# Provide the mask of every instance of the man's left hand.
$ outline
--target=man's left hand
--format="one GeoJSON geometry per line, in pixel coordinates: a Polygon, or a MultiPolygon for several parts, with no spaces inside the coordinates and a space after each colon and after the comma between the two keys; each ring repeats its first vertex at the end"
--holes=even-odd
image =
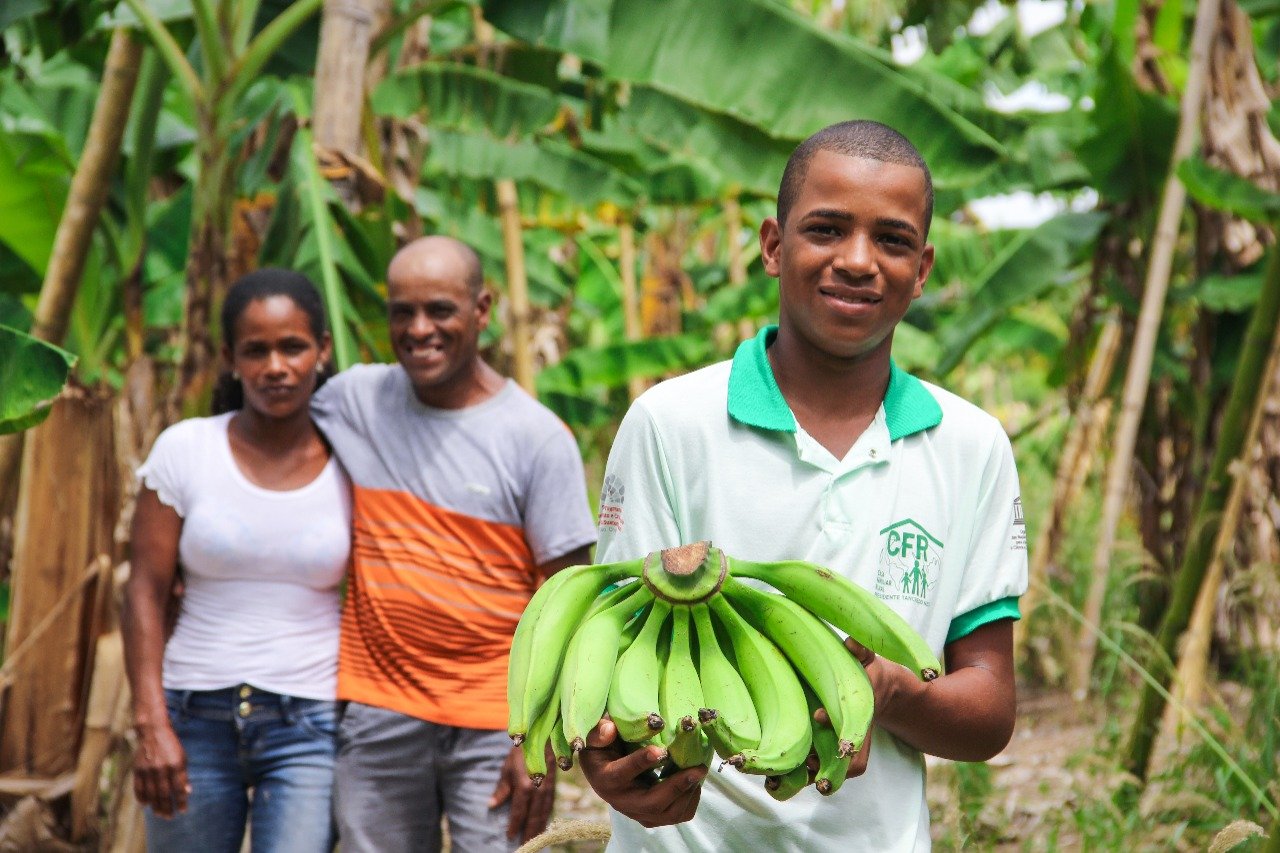
{"type": "Polygon", "coordinates": [[[535,787],[529,778],[521,749],[517,746],[513,748],[506,758],[493,796],[490,801],[490,808],[495,808],[510,800],[511,806],[507,834],[508,839],[523,843],[543,832],[547,827],[554,801],[557,769],[553,758],[549,757],[547,774],[540,786],[535,787]]]}

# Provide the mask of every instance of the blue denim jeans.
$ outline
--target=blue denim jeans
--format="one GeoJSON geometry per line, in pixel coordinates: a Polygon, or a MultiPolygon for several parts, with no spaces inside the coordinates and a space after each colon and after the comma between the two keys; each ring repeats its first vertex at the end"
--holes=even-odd
{"type": "Polygon", "coordinates": [[[165,820],[147,809],[147,848],[152,853],[239,853],[248,823],[252,853],[328,853],[336,843],[331,804],[336,749],[337,703],[286,696],[245,685],[211,691],[165,691],[170,721],[186,753],[190,788],[187,811],[165,820]]]}

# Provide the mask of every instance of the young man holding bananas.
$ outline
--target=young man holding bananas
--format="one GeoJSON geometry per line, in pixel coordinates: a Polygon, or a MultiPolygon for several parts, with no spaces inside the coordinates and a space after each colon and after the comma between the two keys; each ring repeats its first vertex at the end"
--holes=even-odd
{"type": "Polygon", "coordinates": [[[1011,446],[997,421],[970,404],[897,368],[890,358],[893,331],[922,290],[933,266],[935,248],[926,241],[934,202],[930,174],[916,147],[894,130],[875,122],[859,121],[830,126],[797,147],[782,176],[777,213],[760,226],[762,260],[780,287],[780,322],[740,346],[734,359],[658,385],[636,401],[624,420],[609,456],[601,504],[597,563],[634,559],[654,550],[705,539],[741,559],[768,562],[795,558],[822,565],[867,588],[901,615],[945,658],[946,674],[930,682],[849,642],[874,686],[875,724],[834,803],[808,788],[786,802],[775,802],[754,779],[728,769],[690,768],[655,783],[649,771],[662,763],[663,749],[653,745],[625,754],[608,719],[592,732],[580,759],[588,781],[614,809],[612,850],[927,850],[930,845],[923,753],[964,761],[983,761],[1002,750],[1012,733],[1015,711],[1011,626],[1026,582],[1025,531],[1011,446]]]}

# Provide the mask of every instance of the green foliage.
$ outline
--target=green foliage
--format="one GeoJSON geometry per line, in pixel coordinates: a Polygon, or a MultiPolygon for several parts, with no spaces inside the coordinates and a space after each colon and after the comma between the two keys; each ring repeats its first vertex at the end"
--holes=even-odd
{"type": "Polygon", "coordinates": [[[1280,193],[1263,190],[1247,179],[1215,168],[1198,158],[1190,158],[1179,164],[1177,172],[1191,197],[1202,204],[1215,209],[1259,222],[1274,222],[1280,219],[1280,193]]]}
{"type": "Polygon", "coordinates": [[[0,326],[0,434],[18,432],[36,425],[48,416],[52,402],[65,384],[75,359],[70,353],[11,328],[0,326]]]}

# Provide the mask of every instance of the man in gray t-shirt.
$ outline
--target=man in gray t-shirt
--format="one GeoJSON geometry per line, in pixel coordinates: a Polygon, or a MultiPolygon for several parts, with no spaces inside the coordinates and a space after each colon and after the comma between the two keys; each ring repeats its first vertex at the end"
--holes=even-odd
{"type": "Polygon", "coordinates": [[[313,398],[312,414],[350,475],[353,487],[352,575],[343,617],[337,697],[349,703],[340,728],[335,807],[343,851],[437,850],[442,816],[447,815],[453,844],[460,849],[510,850],[545,827],[554,797],[554,778],[535,790],[506,734],[506,672],[512,634],[525,605],[541,580],[563,567],[587,562],[595,536],[580,455],[570,432],[552,413],[478,357],[478,336],[488,323],[491,302],[475,251],[452,238],[428,237],[409,244],[395,256],[387,273],[390,334],[399,365],[358,365],[329,381],[313,398]]]}

